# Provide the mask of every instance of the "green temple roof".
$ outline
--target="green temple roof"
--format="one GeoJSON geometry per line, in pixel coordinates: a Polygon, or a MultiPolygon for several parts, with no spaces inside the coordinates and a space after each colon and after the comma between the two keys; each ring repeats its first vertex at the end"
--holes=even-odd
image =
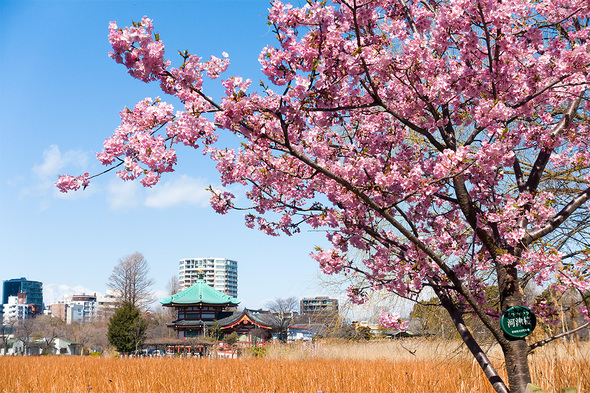
{"type": "Polygon", "coordinates": [[[191,305],[224,305],[235,305],[239,304],[239,300],[214,289],[210,286],[206,284],[204,280],[199,279],[190,287],[178,293],[163,299],[159,302],[164,306],[169,306],[182,305],[186,306],[191,305]]]}

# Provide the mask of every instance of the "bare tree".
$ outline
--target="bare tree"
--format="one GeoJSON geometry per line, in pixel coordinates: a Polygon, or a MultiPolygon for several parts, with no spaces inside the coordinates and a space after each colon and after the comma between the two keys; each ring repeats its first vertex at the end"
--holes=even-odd
{"type": "Polygon", "coordinates": [[[0,318],[0,340],[1,350],[3,348],[5,352],[8,351],[8,344],[10,337],[14,332],[17,321],[16,319],[9,319],[5,320],[0,318]]]}
{"type": "Polygon", "coordinates": [[[179,279],[177,275],[173,275],[170,279],[166,287],[166,289],[168,293],[168,295],[173,295],[179,292],[180,288],[179,279]]]}
{"type": "Polygon", "coordinates": [[[88,323],[76,323],[72,325],[72,335],[71,339],[77,343],[82,345],[84,350],[91,352],[97,351],[101,352],[110,346],[107,336],[108,323],[108,319],[104,318],[96,318],[88,323]]]}
{"type": "Polygon", "coordinates": [[[28,355],[27,350],[30,346],[34,330],[34,318],[27,318],[26,319],[18,321],[16,327],[16,336],[17,340],[21,341],[23,345],[22,348],[22,355],[28,355]]]}
{"type": "Polygon", "coordinates": [[[141,253],[136,252],[119,260],[119,262],[114,268],[112,273],[109,277],[107,284],[109,288],[120,291],[121,295],[121,302],[131,302],[134,306],[146,309],[154,300],[153,292],[149,289],[154,285],[154,280],[148,277],[149,271],[148,262],[141,253]]]}
{"type": "MultiPolygon", "coordinates": [[[[177,312],[175,308],[171,307],[161,307],[165,309],[156,311],[166,322],[170,322],[177,319],[177,312]],[[159,313],[158,311],[163,311],[159,313]]],[[[180,292],[180,285],[179,280],[177,275],[173,275],[170,279],[166,287],[167,292],[169,296],[173,295],[180,292]]],[[[168,329],[168,333],[171,334],[172,330],[168,329]]]]}
{"type": "Polygon", "coordinates": [[[67,326],[65,322],[58,317],[46,315],[41,315],[33,319],[33,330],[43,344],[43,352],[51,352],[56,339],[67,335],[67,326]]]}
{"type": "Polygon", "coordinates": [[[292,313],[297,311],[299,306],[299,299],[293,296],[286,298],[277,298],[269,301],[265,303],[265,306],[269,311],[276,312],[292,313]]]}
{"type": "Polygon", "coordinates": [[[287,340],[288,327],[292,320],[294,315],[298,308],[299,300],[295,297],[290,297],[286,298],[277,298],[267,302],[265,306],[277,319],[279,326],[279,338],[282,342],[287,340]]]}

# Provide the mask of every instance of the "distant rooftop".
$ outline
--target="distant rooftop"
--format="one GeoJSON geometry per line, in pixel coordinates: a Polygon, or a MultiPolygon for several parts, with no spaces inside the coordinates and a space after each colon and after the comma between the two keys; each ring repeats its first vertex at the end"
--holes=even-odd
{"type": "Polygon", "coordinates": [[[40,283],[40,281],[31,280],[27,280],[26,277],[22,277],[20,278],[16,278],[5,280],[3,281],[8,283],[17,282],[22,282],[26,281],[31,282],[40,283]]]}

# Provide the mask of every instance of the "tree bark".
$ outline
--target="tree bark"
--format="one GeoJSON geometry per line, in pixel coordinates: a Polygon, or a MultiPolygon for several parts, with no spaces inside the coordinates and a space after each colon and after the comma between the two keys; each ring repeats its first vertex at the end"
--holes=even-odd
{"type": "Polygon", "coordinates": [[[524,393],[528,384],[531,383],[530,368],[529,370],[528,358],[529,348],[524,337],[519,339],[511,340],[508,341],[508,345],[505,344],[501,345],[504,354],[510,390],[513,393],[524,393]]]}
{"type": "MultiPolygon", "coordinates": [[[[531,379],[528,359],[529,347],[524,337],[524,338],[499,340],[505,358],[506,368],[510,390],[513,393],[524,393],[526,389],[527,384],[531,383],[531,379]]],[[[498,264],[496,268],[497,273],[501,307],[502,313],[512,306],[520,306],[523,304],[524,294],[518,282],[518,274],[515,266],[505,266],[498,264]]]]}

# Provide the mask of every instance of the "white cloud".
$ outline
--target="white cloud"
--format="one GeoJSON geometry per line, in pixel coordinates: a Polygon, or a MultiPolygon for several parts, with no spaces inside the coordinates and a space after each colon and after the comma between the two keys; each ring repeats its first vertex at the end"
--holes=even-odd
{"type": "Polygon", "coordinates": [[[72,286],[60,284],[44,284],[43,289],[43,299],[45,304],[47,305],[55,303],[63,298],[64,296],[69,295],[89,294],[92,295],[96,292],[89,289],[85,287],[80,285],[72,286]]]}
{"type": "Polygon", "coordinates": [[[42,164],[33,166],[32,170],[41,181],[56,181],[58,176],[63,168],[67,166],[73,166],[77,168],[86,168],[88,164],[88,156],[84,153],[80,151],[70,150],[62,154],[58,146],[56,145],[52,145],[43,152],[44,160],[42,164]]]}
{"type": "Polygon", "coordinates": [[[124,181],[118,178],[113,178],[109,183],[107,190],[107,198],[111,208],[114,209],[124,209],[137,207],[140,203],[140,192],[141,184],[135,181],[124,181]]]}
{"type": "Polygon", "coordinates": [[[179,206],[187,206],[208,207],[209,203],[210,193],[206,189],[209,185],[206,180],[185,175],[180,175],[167,180],[162,181],[152,188],[144,188],[137,180],[133,181],[123,181],[117,178],[113,178],[109,183],[107,190],[107,198],[112,209],[128,209],[137,207],[141,205],[152,208],[162,209],[179,206]]]}
{"type": "Polygon", "coordinates": [[[182,175],[171,180],[160,183],[152,189],[147,190],[147,197],[144,203],[145,206],[159,208],[164,208],[176,206],[180,206],[195,205],[201,207],[207,207],[209,204],[210,193],[206,189],[209,185],[204,179],[196,179],[186,175],[182,175]]]}
{"type": "MultiPolygon", "coordinates": [[[[77,175],[87,169],[88,165],[88,155],[82,151],[72,150],[62,153],[57,145],[52,145],[43,152],[43,162],[38,165],[34,165],[31,169],[33,176],[30,181],[27,181],[27,185],[20,190],[20,195],[24,197],[29,196],[47,196],[49,192],[55,197],[62,199],[76,199],[88,197],[93,192],[71,192],[66,194],[59,192],[55,185],[59,175],[68,170],[64,168],[72,168],[72,175],[77,175]]],[[[40,210],[44,210],[49,204],[47,200],[41,202],[40,210]]]]}

